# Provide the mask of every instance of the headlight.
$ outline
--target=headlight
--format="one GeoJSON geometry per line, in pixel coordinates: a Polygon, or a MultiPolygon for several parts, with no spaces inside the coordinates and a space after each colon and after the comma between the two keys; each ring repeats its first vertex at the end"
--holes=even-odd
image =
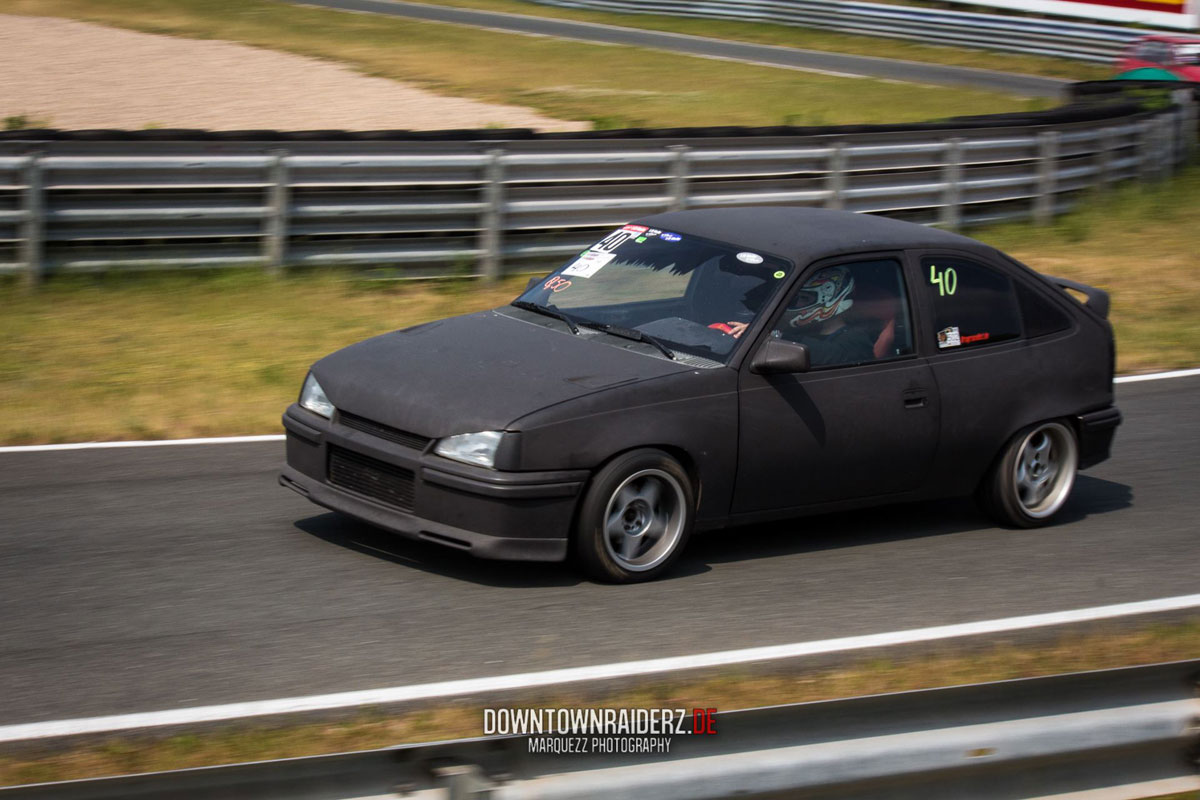
{"type": "Polygon", "coordinates": [[[436,446],[434,452],[438,455],[467,463],[493,468],[497,449],[503,435],[501,431],[486,431],[451,436],[441,439],[436,446]]]}
{"type": "Polygon", "coordinates": [[[334,406],[327,398],[324,391],[313,375],[309,373],[304,383],[300,396],[299,404],[304,408],[326,418],[331,418],[334,411],[334,406]]]}

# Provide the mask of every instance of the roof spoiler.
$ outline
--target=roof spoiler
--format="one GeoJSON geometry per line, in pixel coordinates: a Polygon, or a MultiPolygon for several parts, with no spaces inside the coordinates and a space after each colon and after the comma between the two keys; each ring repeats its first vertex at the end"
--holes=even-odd
{"type": "Polygon", "coordinates": [[[1064,290],[1070,289],[1084,294],[1087,299],[1083,302],[1084,306],[1103,318],[1107,319],[1110,306],[1109,294],[1103,290],[1070,279],[1048,276],[1044,276],[1050,281],[1064,290]]]}

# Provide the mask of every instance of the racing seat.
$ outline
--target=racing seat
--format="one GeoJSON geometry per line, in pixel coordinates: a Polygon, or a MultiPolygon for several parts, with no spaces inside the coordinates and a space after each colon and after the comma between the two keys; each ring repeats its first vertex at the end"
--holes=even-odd
{"type": "Polygon", "coordinates": [[[699,268],[705,272],[697,276],[701,288],[692,299],[693,321],[706,325],[714,322],[739,321],[750,321],[757,308],[750,308],[751,302],[748,293],[763,283],[762,278],[755,275],[748,270],[744,272],[736,268],[723,269],[720,263],[711,262],[699,268]]]}

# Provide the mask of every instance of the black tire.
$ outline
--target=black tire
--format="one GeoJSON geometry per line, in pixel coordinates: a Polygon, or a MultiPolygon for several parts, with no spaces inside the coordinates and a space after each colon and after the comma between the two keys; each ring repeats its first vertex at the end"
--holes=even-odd
{"type": "Polygon", "coordinates": [[[592,480],[582,503],[573,535],[573,552],[578,563],[590,577],[604,582],[631,583],[653,580],[669,570],[683,551],[694,525],[695,509],[695,492],[689,477],[677,460],[659,450],[643,449],[620,454],[599,470],[592,480]]]}
{"type": "Polygon", "coordinates": [[[1049,524],[1069,499],[1078,467],[1078,446],[1075,434],[1069,425],[1061,421],[1046,421],[1025,428],[1010,439],[979,487],[977,498],[985,511],[1002,524],[1021,528],[1034,528],[1049,524]]]}

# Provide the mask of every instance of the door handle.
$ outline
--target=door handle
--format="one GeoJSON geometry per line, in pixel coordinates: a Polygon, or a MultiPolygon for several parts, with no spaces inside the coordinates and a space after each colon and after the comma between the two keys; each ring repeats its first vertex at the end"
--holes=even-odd
{"type": "Polygon", "coordinates": [[[910,409],[922,408],[926,406],[927,400],[927,396],[922,395],[920,396],[909,396],[904,399],[904,407],[910,409]]]}

